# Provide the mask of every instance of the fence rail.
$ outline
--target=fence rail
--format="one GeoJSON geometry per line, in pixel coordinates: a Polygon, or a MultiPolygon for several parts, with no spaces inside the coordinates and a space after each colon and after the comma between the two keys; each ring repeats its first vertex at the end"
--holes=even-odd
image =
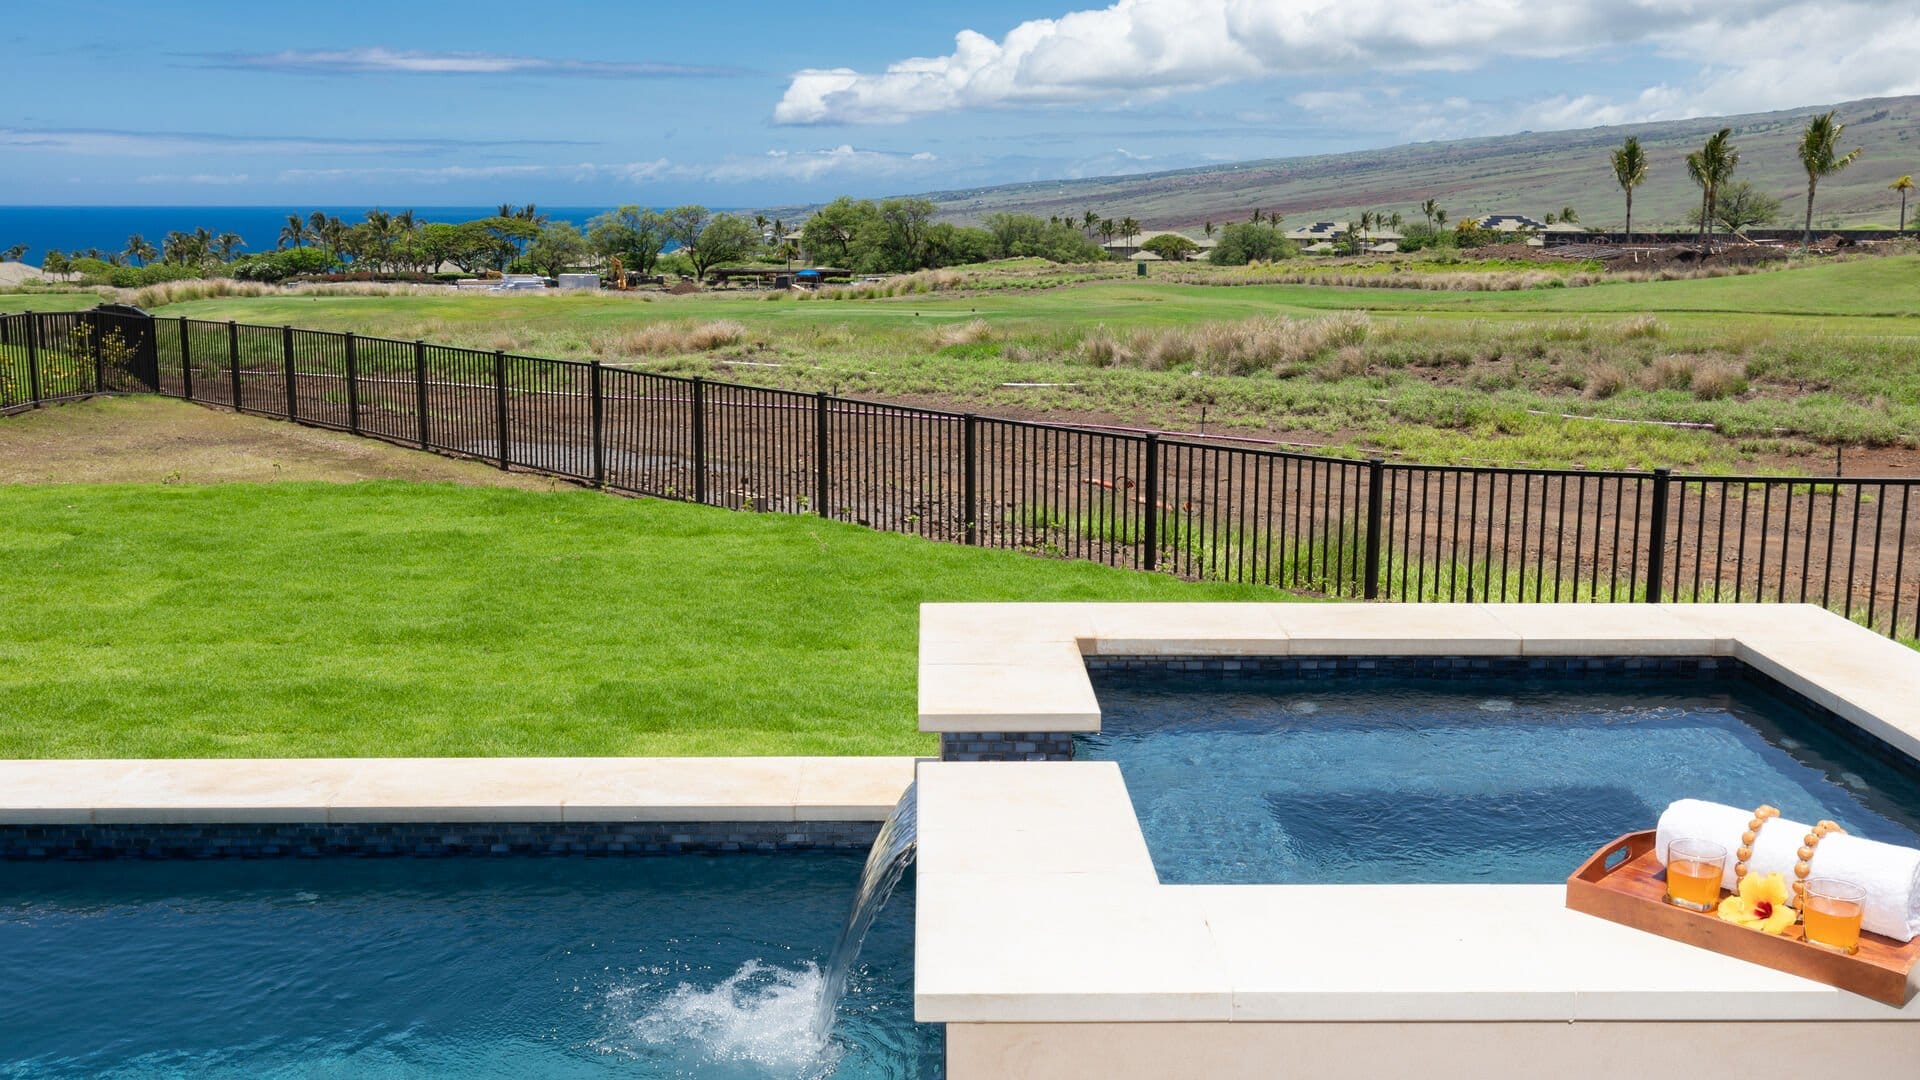
{"type": "Polygon", "coordinates": [[[1076,558],[1187,577],[1398,601],[1761,601],[1818,603],[1890,636],[1920,636],[1920,481],[1886,478],[1798,478],[1420,465],[1340,458],[1028,422],[346,333],[154,317],[124,308],[0,316],[0,412],[106,391],[146,391],[319,426],[645,495],[738,509],[807,514],[943,541],[1076,558]]]}

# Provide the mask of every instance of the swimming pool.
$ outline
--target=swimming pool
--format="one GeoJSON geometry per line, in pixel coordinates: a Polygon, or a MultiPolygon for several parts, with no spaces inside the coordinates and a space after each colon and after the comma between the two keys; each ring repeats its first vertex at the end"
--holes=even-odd
{"type": "Polygon", "coordinates": [[[0,1021],[0,1075],[23,1077],[311,1077],[315,1076],[827,1078],[857,1080],[936,1076],[942,1059],[941,1027],[912,1023],[912,890],[903,885],[870,934],[828,1048],[815,1050],[810,1034],[823,964],[861,877],[861,855],[813,853],[612,858],[305,860],[4,865],[0,870],[0,951],[8,975],[0,1021]]]}
{"type": "Polygon", "coordinates": [[[1077,737],[1075,757],[1118,762],[1160,878],[1165,883],[1558,883],[1600,845],[1627,831],[1650,828],[1669,801],[1690,796],[1744,806],[1772,803],[1798,821],[1832,817],[1857,834],[1901,844],[1920,844],[1920,779],[1892,755],[1845,736],[1794,697],[1740,666],[1668,664],[1665,673],[1558,665],[1553,671],[1527,670],[1524,662],[1477,661],[1480,671],[1403,659],[1264,665],[1255,660],[1191,672],[1167,661],[1091,672],[1103,713],[1101,732],[1077,737]]]}

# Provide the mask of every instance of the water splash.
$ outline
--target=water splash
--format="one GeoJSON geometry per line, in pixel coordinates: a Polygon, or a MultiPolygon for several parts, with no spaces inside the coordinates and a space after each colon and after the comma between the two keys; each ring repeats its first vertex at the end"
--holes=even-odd
{"type": "MultiPolygon", "coordinates": [[[[837,1049],[815,1037],[815,1013],[825,985],[820,969],[811,964],[792,970],[749,959],[730,977],[707,989],[683,983],[630,1022],[628,1032],[634,1041],[643,1046],[682,1049],[696,1045],[708,1062],[750,1065],[755,1075],[804,1078],[830,1076],[839,1056],[837,1049]]],[[[611,992],[608,1003],[617,1012],[639,991],[626,987],[611,992]]]]}
{"type": "Polygon", "coordinates": [[[916,785],[910,783],[897,805],[882,826],[865,863],[860,886],[846,922],[821,974],[822,984],[812,1029],[816,1045],[828,1042],[838,1004],[845,993],[852,969],[875,918],[890,898],[911,861],[917,839],[916,785]]]}

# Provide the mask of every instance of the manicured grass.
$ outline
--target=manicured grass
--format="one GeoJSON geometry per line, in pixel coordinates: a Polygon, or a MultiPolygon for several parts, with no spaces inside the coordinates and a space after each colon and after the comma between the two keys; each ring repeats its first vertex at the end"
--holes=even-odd
{"type": "Polygon", "coordinates": [[[102,302],[102,297],[90,291],[73,292],[0,293],[0,315],[26,311],[43,311],[47,312],[77,310],[93,307],[102,302]]]}
{"type": "Polygon", "coordinates": [[[361,484],[0,486],[0,558],[8,601],[0,607],[0,757],[288,756],[929,753],[936,743],[914,729],[918,604],[954,600],[1282,600],[1272,589],[1182,583],[1167,577],[919,541],[806,517],[757,515],[582,492],[535,492],[385,482],[361,484]]]}

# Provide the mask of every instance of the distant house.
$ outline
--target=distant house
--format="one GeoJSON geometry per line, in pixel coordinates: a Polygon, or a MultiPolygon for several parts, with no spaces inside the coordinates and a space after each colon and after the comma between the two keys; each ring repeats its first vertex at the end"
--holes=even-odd
{"type": "Polygon", "coordinates": [[[1199,248],[1201,253],[1211,250],[1216,244],[1211,238],[1197,239],[1181,232],[1169,230],[1148,230],[1135,235],[1131,238],[1117,238],[1101,245],[1108,253],[1122,259],[1130,259],[1139,253],[1147,243],[1157,237],[1170,235],[1178,236],[1199,248]]]}
{"type": "Polygon", "coordinates": [[[1346,228],[1344,224],[1327,221],[1320,221],[1288,230],[1285,235],[1290,240],[1309,246],[1319,242],[1332,242],[1345,235],[1346,228]]]}
{"type": "MultiPolygon", "coordinates": [[[[1347,223],[1321,221],[1287,231],[1287,238],[1300,244],[1304,252],[1321,253],[1335,250],[1335,244],[1348,240],[1349,230],[1347,223]]],[[[1361,231],[1360,237],[1369,252],[1384,253],[1398,250],[1398,242],[1404,235],[1395,230],[1383,227],[1361,231]]]]}
{"type": "Polygon", "coordinates": [[[1504,234],[1527,232],[1538,232],[1546,228],[1544,224],[1527,216],[1518,214],[1489,214],[1478,219],[1474,224],[1480,228],[1504,234]]]}

